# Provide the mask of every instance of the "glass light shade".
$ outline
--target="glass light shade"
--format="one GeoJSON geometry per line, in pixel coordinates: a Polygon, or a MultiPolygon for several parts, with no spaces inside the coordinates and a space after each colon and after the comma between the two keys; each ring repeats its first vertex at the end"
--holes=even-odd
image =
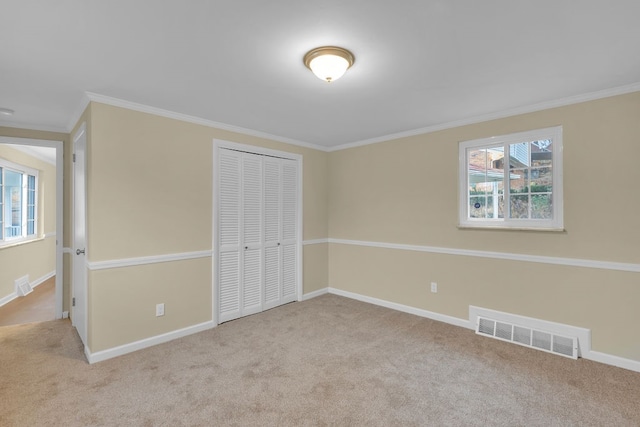
{"type": "Polygon", "coordinates": [[[303,59],[304,64],[319,78],[327,82],[331,82],[336,80],[345,74],[346,70],[353,65],[355,59],[352,53],[342,48],[331,46],[327,46],[310,50],[303,59]]]}
{"type": "Polygon", "coordinates": [[[319,56],[310,61],[309,67],[316,76],[322,80],[329,82],[335,81],[344,75],[350,64],[346,59],[335,55],[328,54],[319,56]]]}

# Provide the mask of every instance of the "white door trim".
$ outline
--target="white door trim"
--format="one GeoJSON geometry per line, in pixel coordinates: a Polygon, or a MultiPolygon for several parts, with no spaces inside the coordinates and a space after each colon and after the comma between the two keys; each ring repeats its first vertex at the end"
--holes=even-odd
{"type": "Polygon", "coordinates": [[[63,227],[63,213],[64,187],[63,183],[64,171],[64,145],[63,141],[59,141],[19,138],[7,137],[0,137],[0,143],[41,146],[48,147],[56,149],[56,230],[56,268],[55,291],[55,315],[56,319],[61,319],[63,315],[63,238],[64,234],[63,227]]]}
{"type": "Polygon", "coordinates": [[[212,241],[213,254],[212,271],[212,319],[215,325],[219,324],[219,316],[217,304],[218,284],[217,276],[218,266],[218,210],[217,201],[219,184],[217,176],[217,154],[220,149],[228,149],[262,155],[277,157],[296,161],[298,169],[298,180],[297,184],[298,188],[297,218],[298,224],[296,242],[297,252],[297,301],[302,301],[303,295],[303,285],[302,281],[303,275],[302,249],[303,227],[303,156],[299,154],[265,148],[257,146],[242,144],[219,139],[213,139],[213,187],[212,210],[212,228],[213,232],[212,241]]]}

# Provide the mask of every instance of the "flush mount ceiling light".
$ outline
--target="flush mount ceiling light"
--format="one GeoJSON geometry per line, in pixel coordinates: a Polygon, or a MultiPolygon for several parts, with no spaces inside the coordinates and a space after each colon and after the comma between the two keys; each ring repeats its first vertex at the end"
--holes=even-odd
{"type": "Polygon", "coordinates": [[[12,116],[13,115],[15,111],[7,108],[0,108],[0,115],[8,116],[12,116]]]}
{"type": "Polygon", "coordinates": [[[313,49],[304,55],[303,61],[306,66],[319,78],[330,83],[341,77],[353,64],[355,59],[352,53],[345,49],[338,47],[330,46],[326,46],[313,49]]]}

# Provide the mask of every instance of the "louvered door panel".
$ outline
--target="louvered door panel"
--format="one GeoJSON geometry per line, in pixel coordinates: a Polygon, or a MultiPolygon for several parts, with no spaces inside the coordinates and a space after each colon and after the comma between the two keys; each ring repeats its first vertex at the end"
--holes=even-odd
{"type": "Polygon", "coordinates": [[[240,263],[238,252],[226,252],[219,255],[219,270],[218,274],[219,286],[219,318],[221,322],[231,320],[241,316],[240,303],[240,288],[239,284],[240,278],[240,263]]]}
{"type": "Polygon", "coordinates": [[[277,246],[265,248],[265,309],[269,309],[280,305],[281,301],[282,288],[281,271],[281,247],[277,246]]]}
{"type": "Polygon", "coordinates": [[[283,260],[282,265],[282,298],[281,303],[287,303],[296,300],[297,282],[297,271],[296,267],[297,255],[297,249],[295,244],[282,245],[282,256],[283,260]]]}
{"type": "Polygon", "coordinates": [[[242,292],[242,315],[252,314],[261,311],[262,307],[262,278],[261,259],[263,251],[262,236],[263,212],[263,187],[262,156],[246,153],[242,154],[242,189],[243,211],[243,275],[241,284],[242,292]]]}
{"type": "Polygon", "coordinates": [[[262,213],[262,160],[261,156],[251,154],[243,153],[242,166],[242,188],[243,210],[243,245],[252,247],[261,245],[262,213]]]}
{"type": "Polygon", "coordinates": [[[281,234],[281,162],[279,158],[264,157],[264,189],[265,223],[264,227],[265,237],[265,257],[264,262],[265,276],[265,309],[272,308],[281,304],[282,285],[281,276],[281,250],[280,246],[281,234]]]}
{"type": "Polygon", "coordinates": [[[230,247],[237,250],[240,242],[240,212],[241,206],[240,193],[240,166],[241,158],[240,153],[228,150],[219,150],[218,169],[219,176],[218,207],[219,238],[218,245],[222,247],[230,247]]]}
{"type": "Polygon", "coordinates": [[[261,249],[249,249],[244,251],[242,294],[243,298],[242,305],[242,316],[256,313],[262,311],[261,290],[262,292],[262,277],[260,265],[261,263],[261,249]]]}
{"type": "Polygon", "coordinates": [[[282,160],[282,167],[282,239],[285,241],[295,241],[297,237],[297,199],[298,195],[297,186],[298,179],[297,174],[297,162],[290,160],[282,160]]]}
{"type": "Polygon", "coordinates": [[[218,277],[219,289],[217,300],[220,321],[232,320],[241,316],[240,293],[240,253],[241,203],[240,195],[241,191],[241,157],[240,153],[228,150],[218,150],[218,157],[218,225],[218,269],[217,273],[218,277]]]}
{"type": "Polygon", "coordinates": [[[280,193],[281,181],[280,160],[266,157],[264,161],[264,223],[265,245],[275,245],[280,239],[280,224],[281,220],[280,209],[280,193]]]}
{"type": "Polygon", "coordinates": [[[296,300],[297,292],[297,247],[298,223],[297,219],[298,187],[298,171],[297,162],[290,160],[282,160],[282,240],[281,244],[282,252],[282,270],[281,275],[282,279],[282,296],[281,303],[286,303],[296,300]]]}

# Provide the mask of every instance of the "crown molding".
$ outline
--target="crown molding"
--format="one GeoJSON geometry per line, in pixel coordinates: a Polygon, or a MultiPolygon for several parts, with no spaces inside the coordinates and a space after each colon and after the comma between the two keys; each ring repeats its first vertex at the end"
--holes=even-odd
{"type": "Polygon", "coordinates": [[[533,112],[570,105],[640,91],[640,82],[632,84],[608,89],[554,100],[510,109],[474,117],[435,125],[417,129],[396,133],[350,143],[340,145],[328,148],[328,152],[338,151],[397,139],[419,135],[493,120],[500,119],[533,112]]]}
{"type": "Polygon", "coordinates": [[[321,151],[328,151],[327,147],[322,146],[272,134],[209,120],[150,106],[107,96],[90,92],[84,92],[89,102],[91,101],[131,110],[146,113],[190,123],[201,125],[208,127],[271,140],[288,144],[321,151]]]}

